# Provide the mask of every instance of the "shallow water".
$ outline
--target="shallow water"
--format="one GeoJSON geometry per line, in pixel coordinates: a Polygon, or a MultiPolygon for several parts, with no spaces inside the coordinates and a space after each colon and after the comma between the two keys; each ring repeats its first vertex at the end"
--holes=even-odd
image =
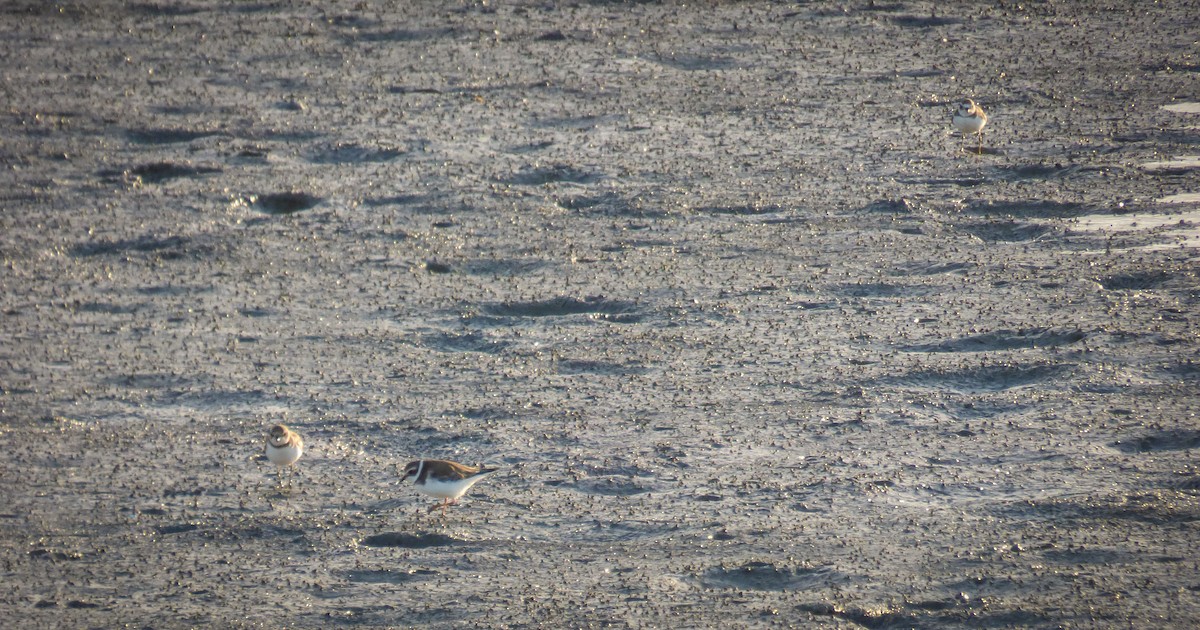
{"type": "Polygon", "coordinates": [[[1174,4],[1121,12],[1074,6],[785,5],[750,3],[704,7],[461,3],[273,5],[15,4],[5,9],[9,114],[4,117],[0,377],[0,548],[6,588],[0,610],[23,626],[472,626],[1193,627],[1200,619],[1195,549],[1200,512],[1195,203],[1163,201],[1193,191],[1191,168],[1146,166],[1195,153],[1190,114],[1162,111],[1193,88],[1196,12],[1174,4]],[[426,455],[502,467],[440,519],[428,499],[397,483],[397,466],[426,455]],[[279,490],[262,450],[266,429],[281,421],[301,432],[307,447],[292,486],[279,490]],[[959,97],[972,96],[992,115],[979,156],[949,131],[949,112],[959,97]],[[1056,55],[1012,55],[1053,43],[1056,55]]]}

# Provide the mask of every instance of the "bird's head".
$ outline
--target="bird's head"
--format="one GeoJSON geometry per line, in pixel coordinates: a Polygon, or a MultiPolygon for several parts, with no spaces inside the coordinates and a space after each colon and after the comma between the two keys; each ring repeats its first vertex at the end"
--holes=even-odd
{"type": "Polygon", "coordinates": [[[421,462],[419,461],[414,461],[407,464],[404,468],[404,472],[401,478],[401,482],[405,481],[410,477],[416,477],[419,471],[421,462]]]}
{"type": "Polygon", "coordinates": [[[268,438],[271,443],[278,446],[284,444],[288,441],[289,430],[284,424],[279,424],[274,426],[270,429],[268,438]]]}

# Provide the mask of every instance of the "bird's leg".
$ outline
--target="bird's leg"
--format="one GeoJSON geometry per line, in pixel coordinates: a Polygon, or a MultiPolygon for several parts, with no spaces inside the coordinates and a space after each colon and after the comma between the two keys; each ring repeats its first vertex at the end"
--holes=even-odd
{"type": "Polygon", "coordinates": [[[978,146],[978,150],[977,154],[980,155],[982,154],[982,132],[981,130],[978,134],[978,138],[979,142],[978,146]]]}

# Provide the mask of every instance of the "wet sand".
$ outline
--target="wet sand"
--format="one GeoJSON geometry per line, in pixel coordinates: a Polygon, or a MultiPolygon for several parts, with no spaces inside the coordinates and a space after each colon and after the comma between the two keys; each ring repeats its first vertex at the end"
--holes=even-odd
{"type": "Polygon", "coordinates": [[[717,3],[686,7],[608,3],[26,3],[4,7],[2,151],[0,409],[0,615],[11,627],[771,627],[1194,627],[1200,623],[1199,204],[1196,5],[1105,4],[717,3]],[[439,519],[396,469],[422,456],[502,467],[439,519]],[[274,422],[299,430],[308,446],[291,487],[280,489],[261,449],[274,422]],[[955,101],[971,96],[990,113],[981,154],[949,128],[955,101]]]}

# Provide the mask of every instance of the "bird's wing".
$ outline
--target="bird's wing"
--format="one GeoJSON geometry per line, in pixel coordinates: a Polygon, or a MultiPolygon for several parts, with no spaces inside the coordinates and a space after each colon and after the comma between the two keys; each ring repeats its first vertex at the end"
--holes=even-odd
{"type": "Polygon", "coordinates": [[[469,466],[455,462],[451,462],[447,462],[447,468],[450,475],[458,479],[465,479],[478,473],[480,469],[476,467],[469,466]]]}

